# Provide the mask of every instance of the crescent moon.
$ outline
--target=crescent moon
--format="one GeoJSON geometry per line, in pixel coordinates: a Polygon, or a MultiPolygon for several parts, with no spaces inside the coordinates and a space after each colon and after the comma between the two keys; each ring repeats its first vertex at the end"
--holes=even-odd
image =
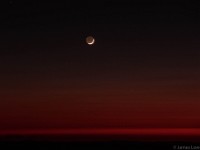
{"type": "Polygon", "coordinates": [[[95,43],[95,39],[91,36],[88,36],[86,39],[86,43],[89,45],[93,45],[95,43]]]}
{"type": "Polygon", "coordinates": [[[89,46],[90,45],[94,44],[95,40],[93,38],[91,42],[88,42],[89,46]]]}

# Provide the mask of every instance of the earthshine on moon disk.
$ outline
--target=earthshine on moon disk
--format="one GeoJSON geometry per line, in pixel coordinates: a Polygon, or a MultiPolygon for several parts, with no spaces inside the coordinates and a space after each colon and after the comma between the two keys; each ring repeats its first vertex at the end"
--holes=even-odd
{"type": "Polygon", "coordinates": [[[93,45],[95,41],[95,40],[92,36],[88,36],[87,38],[86,36],[86,43],[89,45],[93,45]]]}

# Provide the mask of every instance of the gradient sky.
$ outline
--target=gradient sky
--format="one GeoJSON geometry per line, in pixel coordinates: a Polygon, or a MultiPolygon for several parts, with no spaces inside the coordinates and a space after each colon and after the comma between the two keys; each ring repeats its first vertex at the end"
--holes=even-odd
{"type": "Polygon", "coordinates": [[[134,3],[109,1],[102,1],[95,2],[89,1],[78,2],[71,1],[50,3],[18,1],[8,1],[1,4],[2,8],[0,12],[1,21],[0,38],[0,130],[23,129],[74,128],[200,128],[200,29],[200,23],[199,4],[182,2],[163,2],[155,3],[136,1],[134,3]],[[97,42],[91,46],[85,44],[85,38],[91,34],[97,42]]]}

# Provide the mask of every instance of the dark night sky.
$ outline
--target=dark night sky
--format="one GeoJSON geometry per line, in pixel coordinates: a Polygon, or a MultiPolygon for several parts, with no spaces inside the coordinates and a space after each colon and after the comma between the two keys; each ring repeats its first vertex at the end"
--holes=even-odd
{"type": "Polygon", "coordinates": [[[167,1],[163,2],[127,1],[77,1],[46,3],[42,2],[13,1],[1,2],[0,19],[1,19],[0,40],[0,129],[31,128],[94,128],[120,127],[124,128],[175,127],[200,127],[200,55],[200,4],[187,1],[167,1]],[[94,36],[96,43],[90,46],[85,43],[85,38],[89,35],[94,36]]]}

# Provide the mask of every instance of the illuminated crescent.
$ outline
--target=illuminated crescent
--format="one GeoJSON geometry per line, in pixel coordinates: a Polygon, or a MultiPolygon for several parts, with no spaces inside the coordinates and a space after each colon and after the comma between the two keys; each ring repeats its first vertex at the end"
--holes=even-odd
{"type": "Polygon", "coordinates": [[[89,46],[90,45],[94,44],[95,40],[93,38],[92,41],[88,42],[89,46]]]}
{"type": "Polygon", "coordinates": [[[86,39],[87,44],[89,45],[93,45],[95,41],[95,40],[92,36],[88,36],[86,39]]]}

